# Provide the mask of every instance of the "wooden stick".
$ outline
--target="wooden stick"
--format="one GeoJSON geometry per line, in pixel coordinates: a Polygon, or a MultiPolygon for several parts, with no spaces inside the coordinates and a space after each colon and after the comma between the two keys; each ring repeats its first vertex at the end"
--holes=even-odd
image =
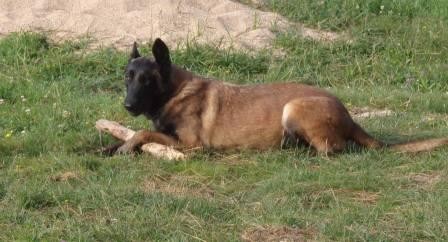
{"type": "Polygon", "coordinates": [[[118,123],[118,122],[106,120],[105,119],[101,119],[97,121],[95,126],[99,131],[103,131],[109,133],[116,138],[123,141],[126,141],[130,139],[134,136],[135,133],[136,132],[123,126],[118,123]]]}
{"type": "MultiPolygon", "coordinates": [[[[132,138],[135,133],[136,132],[123,126],[116,122],[103,119],[99,119],[96,123],[95,127],[100,131],[109,133],[116,138],[120,140],[126,141],[132,138]]],[[[186,158],[185,154],[181,152],[176,150],[171,147],[156,143],[149,143],[145,144],[141,147],[142,151],[149,153],[156,157],[161,158],[165,158],[171,160],[182,160],[186,158]]]]}
{"type": "Polygon", "coordinates": [[[355,117],[353,118],[357,118],[364,119],[362,118],[380,117],[384,117],[392,115],[394,113],[390,110],[379,110],[375,111],[365,112],[353,115],[355,117]]]}
{"type": "Polygon", "coordinates": [[[171,147],[164,145],[156,143],[149,143],[145,144],[141,147],[142,151],[147,152],[153,155],[158,158],[165,158],[169,160],[183,160],[187,157],[186,156],[185,154],[171,147]]]}

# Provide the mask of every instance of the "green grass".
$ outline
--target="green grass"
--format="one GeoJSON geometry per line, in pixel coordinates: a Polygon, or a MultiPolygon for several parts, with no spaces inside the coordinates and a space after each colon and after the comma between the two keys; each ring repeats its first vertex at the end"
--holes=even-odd
{"type": "MultiPolygon", "coordinates": [[[[123,70],[128,54],[112,49],[88,50],[86,41],[53,43],[43,35],[34,33],[10,34],[0,42],[0,142],[0,240],[132,241],[151,240],[194,241],[200,239],[216,241],[237,241],[245,229],[261,225],[287,226],[310,231],[317,240],[397,240],[404,241],[427,240],[447,241],[448,200],[447,165],[448,149],[414,155],[398,154],[385,150],[371,151],[352,148],[341,154],[331,157],[314,156],[306,149],[263,152],[221,153],[199,152],[185,162],[171,162],[152,158],[148,155],[103,157],[93,152],[102,145],[114,142],[108,135],[100,135],[94,128],[95,121],[101,118],[119,121],[136,129],[148,127],[148,121],[141,117],[133,118],[121,107],[124,95],[123,70]],[[62,174],[74,174],[63,179],[62,174]]],[[[280,33],[274,45],[285,53],[284,57],[273,57],[268,50],[249,54],[231,50],[217,50],[208,46],[191,45],[187,49],[173,51],[173,61],[197,73],[237,83],[262,83],[292,80],[324,87],[336,94],[349,106],[388,108],[396,112],[394,116],[362,120],[361,124],[375,136],[387,141],[394,142],[417,138],[448,136],[448,14],[445,1],[273,1],[265,1],[264,8],[276,11],[295,21],[302,21],[311,26],[348,32],[353,39],[353,43],[336,42],[331,44],[301,39],[294,32],[280,33]]],[[[143,51],[146,55],[150,48],[146,46],[143,51]]]]}

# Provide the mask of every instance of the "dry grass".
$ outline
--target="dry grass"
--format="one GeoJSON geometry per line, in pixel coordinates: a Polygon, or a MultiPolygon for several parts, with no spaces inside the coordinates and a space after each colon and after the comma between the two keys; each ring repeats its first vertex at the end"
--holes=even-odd
{"type": "Polygon", "coordinates": [[[441,181],[441,175],[437,172],[430,172],[428,173],[412,173],[408,175],[408,179],[412,182],[417,186],[424,189],[430,189],[435,186],[435,185],[441,181]]]}
{"type": "Polygon", "coordinates": [[[426,114],[422,119],[423,122],[439,121],[443,121],[448,122],[448,114],[432,113],[428,113],[430,114],[426,114]]]}
{"type": "Polygon", "coordinates": [[[208,199],[212,199],[215,195],[215,193],[208,185],[203,183],[196,178],[192,176],[183,176],[173,175],[165,177],[157,176],[151,178],[144,181],[142,185],[142,190],[147,193],[160,192],[166,194],[172,195],[178,197],[191,197],[208,199]]]}
{"type": "Polygon", "coordinates": [[[330,190],[325,192],[333,193],[336,196],[342,197],[346,197],[353,201],[365,204],[373,205],[377,203],[377,202],[380,197],[380,193],[378,192],[363,191],[347,189],[338,189],[334,190],[330,190]]]}
{"type": "Polygon", "coordinates": [[[282,226],[262,225],[264,226],[259,226],[252,228],[247,229],[242,233],[241,238],[243,241],[250,242],[256,242],[260,241],[273,242],[277,241],[286,242],[294,242],[309,241],[315,239],[315,232],[312,230],[307,230],[282,226]]]}
{"type": "Polygon", "coordinates": [[[50,178],[53,181],[62,181],[62,182],[70,180],[79,179],[79,175],[75,172],[71,171],[67,171],[67,172],[60,173],[55,175],[50,178]]]}
{"type": "Polygon", "coordinates": [[[371,192],[363,191],[359,191],[357,192],[353,192],[352,195],[352,199],[358,202],[360,202],[366,204],[376,204],[378,200],[380,197],[380,193],[378,192],[371,192]]]}

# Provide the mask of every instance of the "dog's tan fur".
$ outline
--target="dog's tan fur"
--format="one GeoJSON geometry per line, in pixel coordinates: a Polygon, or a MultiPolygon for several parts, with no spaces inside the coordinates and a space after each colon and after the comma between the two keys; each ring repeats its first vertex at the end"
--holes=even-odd
{"type": "MultiPolygon", "coordinates": [[[[262,84],[256,85],[234,85],[197,76],[190,72],[172,65],[171,74],[171,80],[174,85],[174,94],[162,108],[159,116],[153,120],[155,127],[162,132],[140,131],[133,138],[120,148],[121,151],[129,151],[140,145],[150,142],[155,142],[180,148],[207,147],[218,149],[247,148],[263,150],[280,147],[285,136],[304,141],[320,152],[331,153],[343,150],[349,140],[369,148],[377,148],[388,146],[368,135],[359,125],[354,122],[340,100],[326,91],[312,86],[293,83],[262,84]],[[168,122],[175,127],[175,135],[164,133],[161,127],[168,122]]],[[[399,151],[414,152],[429,150],[448,143],[447,138],[418,141],[396,145],[389,145],[394,149],[399,151]]]]}

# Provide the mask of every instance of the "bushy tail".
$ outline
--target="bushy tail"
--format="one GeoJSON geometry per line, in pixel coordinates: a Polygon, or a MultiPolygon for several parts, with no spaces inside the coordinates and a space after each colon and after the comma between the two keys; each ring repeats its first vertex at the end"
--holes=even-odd
{"type": "Polygon", "coordinates": [[[385,146],[385,144],[378,140],[372,137],[357,124],[355,122],[352,134],[352,140],[361,145],[368,148],[380,148],[385,146]]]}
{"type": "Polygon", "coordinates": [[[394,150],[399,152],[403,152],[414,153],[424,151],[429,151],[441,146],[446,145],[448,145],[448,138],[434,138],[432,139],[413,141],[397,144],[395,144],[389,145],[387,146],[394,150]]]}
{"type": "Polygon", "coordinates": [[[353,131],[353,135],[352,139],[357,143],[368,148],[376,148],[387,147],[393,150],[400,152],[415,153],[425,151],[429,151],[444,145],[448,145],[448,138],[436,138],[424,140],[412,141],[403,143],[395,144],[386,144],[372,137],[366,132],[356,123],[353,131]]]}

